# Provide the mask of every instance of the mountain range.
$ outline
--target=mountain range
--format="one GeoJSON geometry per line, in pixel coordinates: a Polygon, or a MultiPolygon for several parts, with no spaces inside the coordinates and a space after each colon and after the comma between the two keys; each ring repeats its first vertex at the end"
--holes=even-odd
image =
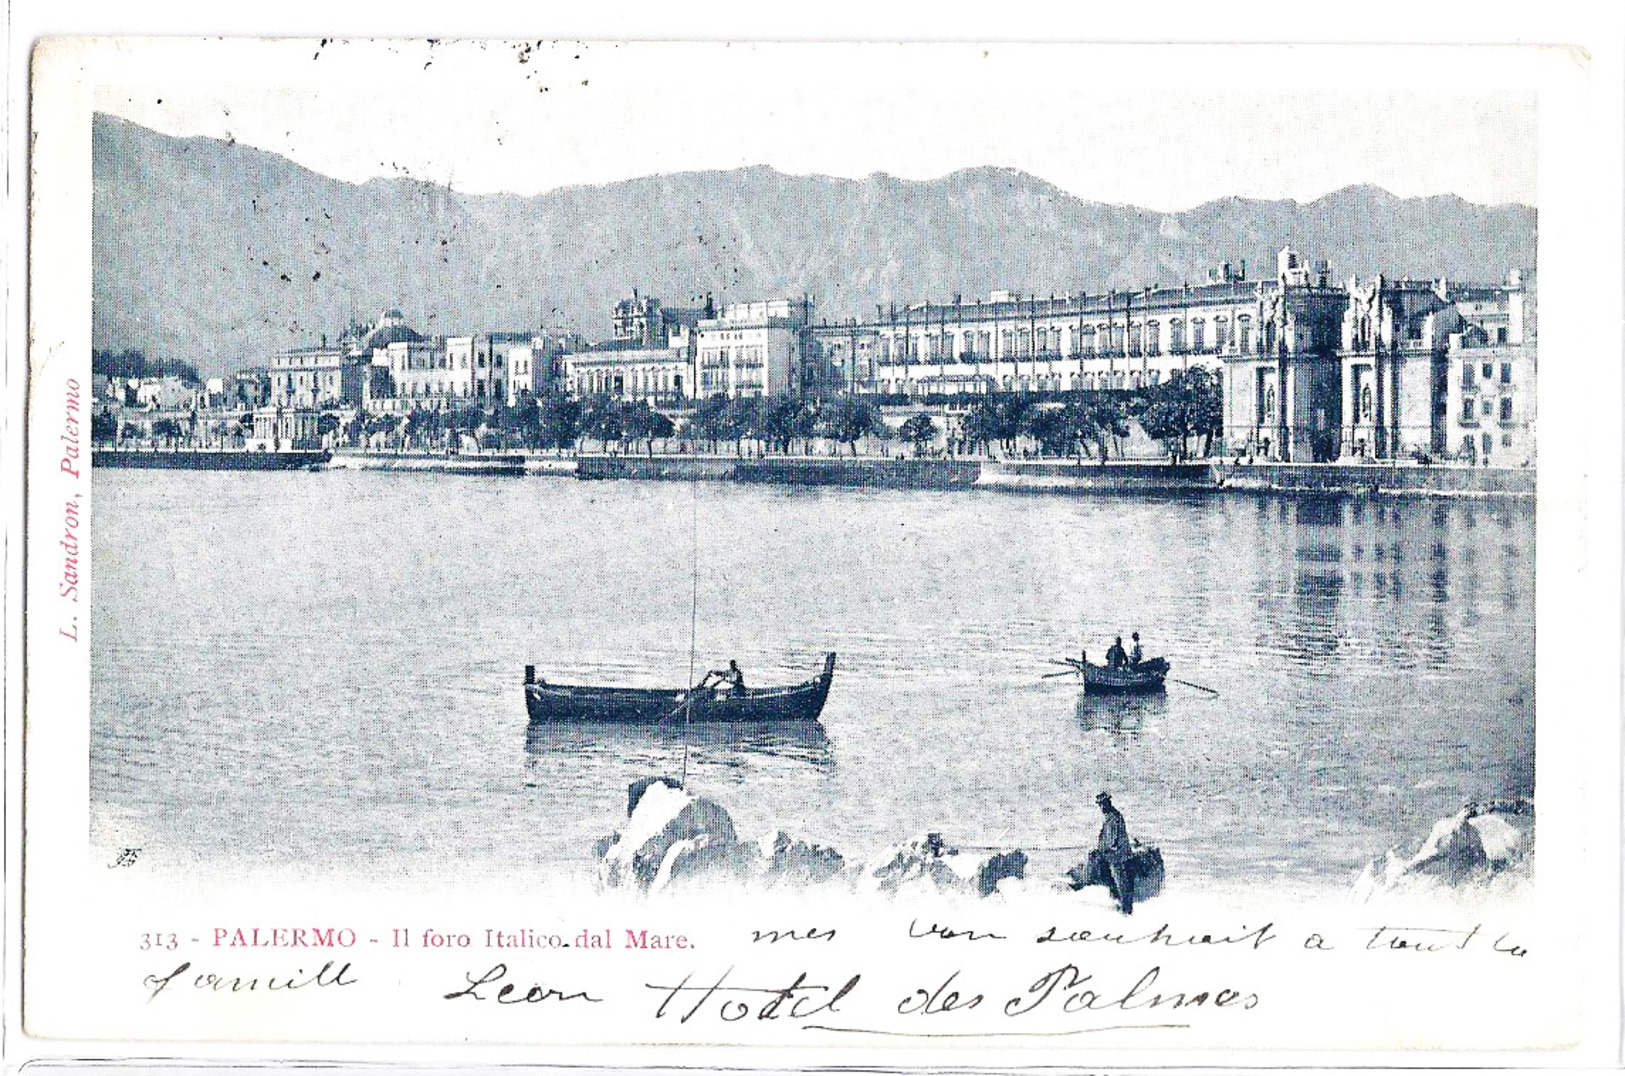
{"type": "Polygon", "coordinates": [[[1512,268],[1535,266],[1536,210],[1519,204],[1483,206],[1449,195],[1402,198],[1370,185],[1346,187],[1310,202],[1225,198],[1173,213],[1087,201],[1017,169],[979,166],[921,182],[877,174],[860,179],[786,175],[765,166],[660,175],[536,194],[467,194],[426,182],[392,177],[353,184],[325,176],[275,154],[234,142],[163,135],[107,114],[93,121],[93,341],[96,348],[141,348],[154,357],[182,359],[211,374],[255,363],[281,348],[311,344],[396,306],[420,332],[452,335],[487,330],[570,326],[596,339],[608,336],[611,306],[637,289],[673,305],[809,294],[820,318],[873,317],[877,306],[986,295],[996,288],[1038,295],[1202,281],[1219,262],[1246,263],[1251,276],[1272,275],[1276,249],[1289,244],[1312,260],[1327,259],[1336,278],[1369,273],[1497,282],[1512,268]]]}

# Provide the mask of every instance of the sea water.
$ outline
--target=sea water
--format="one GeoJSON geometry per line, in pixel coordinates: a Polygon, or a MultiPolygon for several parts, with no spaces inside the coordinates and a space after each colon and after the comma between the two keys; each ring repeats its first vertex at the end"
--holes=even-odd
{"type": "Polygon", "coordinates": [[[1064,496],[342,472],[237,473],[96,471],[94,481],[90,780],[92,845],[140,848],[147,862],[191,869],[460,878],[587,875],[593,841],[623,822],[629,781],[685,769],[690,788],[724,803],[746,837],[780,828],[858,857],[931,830],[951,844],[1029,848],[1037,874],[1065,869],[1099,829],[1095,793],[1110,790],[1135,837],[1162,848],[1171,881],[1341,892],[1366,861],[1471,800],[1532,794],[1534,782],[1534,510],[1528,503],[1258,495],[1064,496]],[[735,658],[752,686],[810,679],[828,649],[840,655],[821,728],[730,735],[702,729],[528,730],[521,673],[527,663],[552,682],[675,686],[735,658]],[[1166,696],[1097,700],[1055,663],[1135,631],[1174,668],[1166,696]]]}

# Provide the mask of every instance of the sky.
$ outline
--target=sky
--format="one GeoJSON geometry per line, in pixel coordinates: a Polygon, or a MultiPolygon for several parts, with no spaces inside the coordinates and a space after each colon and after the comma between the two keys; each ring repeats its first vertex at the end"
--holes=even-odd
{"type": "Polygon", "coordinates": [[[94,42],[84,60],[102,86],[95,107],[169,134],[233,138],[347,181],[405,174],[469,192],[534,193],[659,173],[765,164],[787,173],[860,177],[877,172],[918,180],[981,164],[1020,168],[1085,199],[1175,212],[1224,195],[1308,200],[1352,183],[1375,183],[1403,196],[1454,193],[1475,202],[1537,204],[1540,50],[1499,48],[912,44],[133,40],[94,42]]]}

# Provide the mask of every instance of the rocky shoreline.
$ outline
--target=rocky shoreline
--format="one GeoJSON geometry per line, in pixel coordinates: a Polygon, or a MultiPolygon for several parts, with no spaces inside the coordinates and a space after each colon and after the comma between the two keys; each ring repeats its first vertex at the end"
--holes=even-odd
{"type": "MultiPolygon", "coordinates": [[[[858,859],[778,829],[755,839],[741,837],[728,810],[717,801],[686,791],[671,777],[645,777],[629,786],[627,816],[620,829],[600,839],[592,849],[600,888],[656,896],[703,884],[758,889],[828,886],[849,892],[895,895],[946,894],[978,899],[1042,890],[1073,892],[1087,884],[1085,862],[1051,877],[1030,875],[1030,853],[1019,847],[958,849],[933,832],[895,844],[869,859],[858,859]]],[[[1415,851],[1406,853],[1397,846],[1372,860],[1353,882],[1349,895],[1358,903],[1393,897],[1458,893],[1493,893],[1516,888],[1532,879],[1535,809],[1529,800],[1496,800],[1470,804],[1435,825],[1415,851]]],[[[1136,904],[1160,894],[1164,880],[1159,870],[1154,876],[1135,880],[1136,904]]]]}

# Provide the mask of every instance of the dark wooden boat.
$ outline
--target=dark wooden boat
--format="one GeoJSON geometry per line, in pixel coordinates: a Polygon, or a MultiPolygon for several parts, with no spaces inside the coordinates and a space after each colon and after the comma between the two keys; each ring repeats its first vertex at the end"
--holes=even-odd
{"type": "Polygon", "coordinates": [[[1114,694],[1141,694],[1165,691],[1165,683],[1170,667],[1167,661],[1159,657],[1143,660],[1138,665],[1110,668],[1085,662],[1080,663],[1086,693],[1114,694]]]}
{"type": "Polygon", "coordinates": [[[534,667],[526,666],[525,695],[531,724],[559,723],[670,724],[678,727],[685,721],[697,723],[776,723],[816,721],[822,711],[833,676],[836,653],[827,653],[821,674],[811,680],[790,686],[753,688],[737,691],[730,688],[691,690],[687,688],[655,689],[552,684],[534,677],[534,667]]]}

